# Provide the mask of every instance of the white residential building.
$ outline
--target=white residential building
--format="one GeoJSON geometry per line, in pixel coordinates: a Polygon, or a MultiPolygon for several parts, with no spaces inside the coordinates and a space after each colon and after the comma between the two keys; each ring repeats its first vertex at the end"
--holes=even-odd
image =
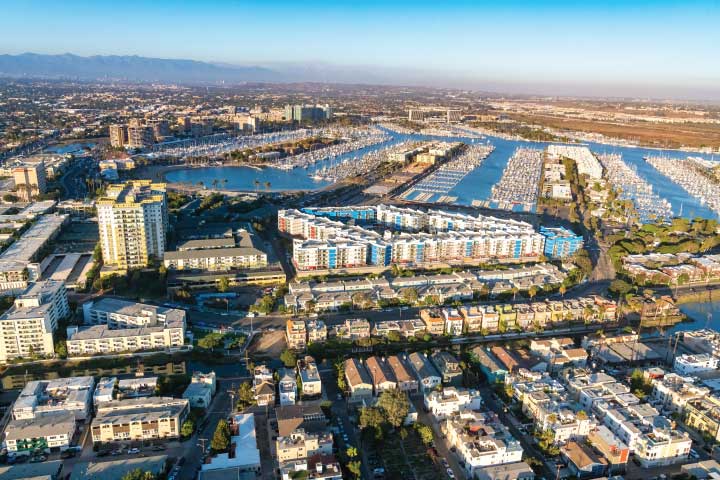
{"type": "Polygon", "coordinates": [[[4,442],[9,453],[16,455],[30,455],[40,451],[47,453],[58,450],[63,451],[69,447],[77,430],[75,415],[71,412],[67,413],[62,412],[58,414],[29,419],[11,420],[6,427],[4,433],[4,442]]]}
{"type": "Polygon", "coordinates": [[[292,405],[296,403],[297,393],[297,384],[294,369],[284,368],[280,370],[280,378],[278,386],[281,406],[292,405]]]}
{"type": "Polygon", "coordinates": [[[680,413],[683,412],[688,402],[706,397],[711,392],[708,388],[695,385],[692,377],[683,377],[674,373],[670,373],[665,375],[660,379],[653,380],[653,390],[651,399],[661,405],[663,410],[680,413]]]}
{"type": "Polygon", "coordinates": [[[498,420],[489,417],[493,414],[466,411],[445,420],[442,428],[450,445],[456,448],[457,455],[461,458],[465,465],[465,471],[469,478],[474,478],[482,467],[520,462],[522,458],[523,450],[519,443],[498,420]]]}
{"type": "Polygon", "coordinates": [[[182,310],[143,304],[111,298],[104,298],[98,301],[86,302],[83,306],[85,324],[92,326],[82,328],[72,327],[68,329],[67,349],[69,355],[74,356],[104,353],[173,348],[184,346],[185,330],[185,312],[182,310]]]}
{"type": "Polygon", "coordinates": [[[53,380],[31,381],[27,383],[16,400],[12,407],[12,415],[15,420],[34,419],[50,415],[62,414],[72,412],[78,420],[83,420],[89,417],[95,382],[92,376],[62,378],[53,380]]]}
{"type": "Polygon", "coordinates": [[[578,172],[581,175],[585,174],[592,179],[601,179],[603,171],[602,166],[595,156],[592,153],[588,147],[582,146],[560,145],[548,145],[548,156],[553,159],[564,157],[572,159],[576,163],[578,172]]]}
{"type": "Polygon", "coordinates": [[[20,295],[15,300],[13,305],[4,313],[0,317],[0,362],[6,362],[11,359],[31,357],[35,355],[42,356],[54,356],[54,333],[60,320],[67,317],[70,313],[67,299],[67,295],[64,283],[52,280],[47,280],[32,284],[20,295]]]}
{"type": "Polygon", "coordinates": [[[473,390],[459,389],[452,387],[446,387],[439,391],[433,391],[427,394],[424,398],[424,404],[426,409],[438,420],[442,420],[453,415],[458,413],[463,410],[478,410],[482,404],[482,398],[478,391],[473,390]]]}
{"type": "Polygon", "coordinates": [[[701,354],[691,355],[685,354],[677,356],[674,361],[673,367],[676,373],[683,376],[692,375],[693,373],[713,370],[717,370],[720,360],[719,358],[706,353],[707,354],[701,354]]]}

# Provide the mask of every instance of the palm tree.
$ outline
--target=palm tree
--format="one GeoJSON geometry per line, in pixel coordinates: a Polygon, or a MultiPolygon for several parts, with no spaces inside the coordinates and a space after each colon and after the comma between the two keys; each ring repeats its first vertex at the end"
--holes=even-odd
{"type": "Polygon", "coordinates": [[[260,185],[260,181],[257,179],[254,180],[254,184],[256,191],[257,191],[260,185]]]}
{"type": "Polygon", "coordinates": [[[264,184],[265,189],[268,190],[269,190],[271,186],[271,182],[269,181],[265,181],[264,184]]]}

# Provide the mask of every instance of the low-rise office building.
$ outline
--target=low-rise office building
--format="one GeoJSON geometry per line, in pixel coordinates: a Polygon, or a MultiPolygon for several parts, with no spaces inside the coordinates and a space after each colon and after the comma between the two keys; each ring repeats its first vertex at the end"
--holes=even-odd
{"type": "Polygon", "coordinates": [[[231,452],[215,454],[201,466],[198,479],[233,478],[243,478],[247,475],[254,479],[261,471],[261,463],[260,454],[257,444],[254,413],[246,414],[236,414],[230,418],[229,425],[231,433],[231,452]]]}

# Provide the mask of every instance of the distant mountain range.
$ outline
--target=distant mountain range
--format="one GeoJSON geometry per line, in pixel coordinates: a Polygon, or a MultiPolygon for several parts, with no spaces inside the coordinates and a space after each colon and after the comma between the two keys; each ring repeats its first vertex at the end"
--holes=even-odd
{"type": "Polygon", "coordinates": [[[85,57],[71,54],[53,55],[25,53],[17,55],[0,55],[0,76],[21,77],[36,77],[61,79],[95,80],[117,80],[145,82],[200,83],[233,82],[266,82],[283,81],[283,75],[270,69],[254,66],[243,66],[221,65],[193,60],[152,58],[136,56],[93,56],[85,57]]]}
{"type": "Polygon", "coordinates": [[[0,77],[63,79],[93,81],[153,82],[202,85],[225,82],[231,84],[247,82],[286,83],[319,82],[324,83],[456,88],[503,94],[558,95],[565,97],[685,99],[720,102],[720,88],[714,83],[689,83],[682,85],[575,82],[543,82],[542,80],[506,77],[501,74],[470,74],[461,70],[451,71],[416,68],[358,65],[337,65],[321,62],[280,62],[261,65],[237,65],[181,59],[166,59],[135,56],[80,56],[68,53],[59,55],[24,53],[17,55],[0,55],[0,77]]]}

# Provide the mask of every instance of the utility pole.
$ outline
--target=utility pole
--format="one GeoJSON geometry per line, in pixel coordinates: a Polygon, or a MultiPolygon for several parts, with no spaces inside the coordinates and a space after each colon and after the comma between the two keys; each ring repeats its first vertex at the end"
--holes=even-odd
{"type": "Polygon", "coordinates": [[[234,401],[235,395],[237,394],[234,382],[232,385],[231,383],[231,389],[227,391],[231,399],[230,411],[231,413],[235,412],[235,409],[236,405],[234,401]]]}
{"type": "Polygon", "coordinates": [[[198,446],[200,446],[202,450],[202,454],[205,455],[206,451],[206,442],[209,440],[206,438],[198,438],[198,446]]]}

